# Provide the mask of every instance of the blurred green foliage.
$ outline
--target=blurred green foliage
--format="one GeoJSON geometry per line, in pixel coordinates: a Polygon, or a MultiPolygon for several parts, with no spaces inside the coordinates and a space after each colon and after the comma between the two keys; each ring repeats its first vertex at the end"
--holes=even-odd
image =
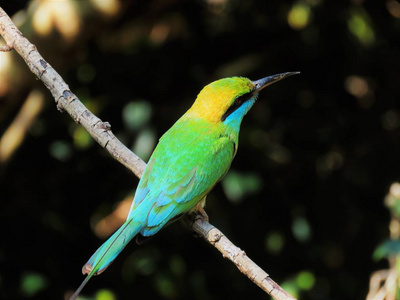
{"type": "Polygon", "coordinates": [[[102,289],[97,292],[94,298],[94,300],[116,300],[117,298],[114,293],[108,290],[102,289]]]}
{"type": "Polygon", "coordinates": [[[242,200],[247,196],[255,195],[261,189],[262,181],[257,174],[244,174],[233,171],[230,171],[222,181],[222,186],[227,198],[233,202],[238,202],[242,200]]]}
{"type": "Polygon", "coordinates": [[[377,247],[373,254],[373,258],[376,260],[381,260],[379,259],[385,258],[394,257],[400,254],[400,240],[388,240],[383,243],[377,247]]]}
{"type": "Polygon", "coordinates": [[[293,235],[298,241],[303,242],[307,242],[311,237],[311,228],[308,221],[303,217],[296,217],[293,219],[292,228],[293,235]]]}
{"type": "Polygon", "coordinates": [[[47,287],[47,280],[43,275],[35,273],[27,273],[25,274],[24,274],[21,280],[21,288],[23,295],[27,297],[31,297],[47,287]]]}
{"type": "Polygon", "coordinates": [[[141,128],[146,125],[149,121],[151,116],[151,106],[148,102],[144,101],[136,101],[127,104],[123,109],[122,115],[125,123],[126,127],[132,130],[136,130],[141,128]]]}
{"type": "MultiPolygon", "coordinates": [[[[208,197],[207,210],[212,222],[279,283],[303,299],[361,299],[367,295],[369,276],[373,271],[386,268],[386,260],[375,261],[372,257],[377,245],[387,238],[390,216],[382,202],[391,183],[399,179],[400,151],[400,38],[400,5],[396,0],[332,1],[321,0],[249,1],[178,0],[134,1],[72,1],[5,1],[1,6],[11,15],[24,35],[37,46],[41,54],[64,78],[72,90],[88,108],[104,121],[110,122],[114,134],[144,159],[148,158],[158,139],[191,105],[202,87],[218,78],[237,75],[256,79],[279,72],[300,70],[302,74],[265,89],[242,125],[238,152],[230,172],[208,197]]],[[[138,180],[115,161],[81,128],[65,113],[58,112],[49,93],[15,53],[0,53],[0,139],[15,118],[31,89],[39,89],[48,101],[11,158],[0,166],[0,224],[7,241],[0,244],[0,299],[58,299],[68,296],[82,282],[81,267],[102,242],[93,229],[99,219],[110,214],[118,203],[135,189],[138,180]]],[[[93,279],[83,291],[82,299],[128,299],[133,297],[155,299],[265,299],[265,294],[202,240],[193,238],[191,232],[179,222],[171,225],[143,246],[129,245],[105,273],[93,279]]],[[[378,248],[376,256],[383,257],[398,247],[395,241],[378,248]]]]}
{"type": "Polygon", "coordinates": [[[349,31],[356,36],[360,43],[366,46],[371,46],[375,41],[375,34],[373,29],[368,19],[368,14],[363,10],[359,9],[353,11],[348,21],[349,31]]]}
{"type": "Polygon", "coordinates": [[[300,297],[302,291],[307,291],[312,289],[316,281],[315,276],[312,272],[308,271],[301,271],[292,278],[289,279],[283,282],[281,286],[288,292],[296,298],[300,297]]]}
{"type": "Polygon", "coordinates": [[[269,233],[265,240],[265,246],[268,252],[274,254],[279,254],[284,247],[285,243],[285,238],[281,232],[276,231],[274,232],[269,233]]]}

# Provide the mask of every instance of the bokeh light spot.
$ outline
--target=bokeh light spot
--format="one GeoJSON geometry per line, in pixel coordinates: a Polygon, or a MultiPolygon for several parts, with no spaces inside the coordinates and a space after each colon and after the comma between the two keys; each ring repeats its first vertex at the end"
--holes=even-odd
{"type": "Polygon", "coordinates": [[[296,3],[291,9],[288,14],[288,22],[291,27],[296,30],[301,30],[305,28],[308,24],[310,20],[311,15],[311,11],[309,6],[305,4],[301,3],[296,3]]]}
{"type": "Polygon", "coordinates": [[[268,252],[273,254],[277,254],[282,251],[283,248],[285,244],[285,239],[284,235],[281,232],[275,231],[268,234],[265,240],[265,246],[268,252]]]}
{"type": "Polygon", "coordinates": [[[399,114],[397,111],[393,110],[388,110],[390,111],[385,112],[382,118],[382,126],[384,129],[389,131],[394,130],[400,127],[400,121],[399,114]]]}
{"type": "Polygon", "coordinates": [[[102,289],[98,291],[95,296],[95,300],[116,300],[117,298],[112,291],[104,289],[102,289]]]}
{"type": "Polygon", "coordinates": [[[356,11],[351,14],[349,19],[348,22],[348,27],[350,31],[358,40],[361,44],[365,46],[369,46],[373,44],[375,41],[375,35],[374,31],[372,27],[369,23],[368,17],[365,13],[356,11]]]}
{"type": "Polygon", "coordinates": [[[122,115],[124,123],[128,128],[132,130],[136,130],[144,126],[149,120],[151,116],[152,110],[151,105],[147,101],[143,100],[134,101],[127,104],[123,109],[122,115]]]}
{"type": "Polygon", "coordinates": [[[23,294],[29,297],[31,297],[35,295],[39,292],[47,287],[48,283],[47,284],[47,280],[43,275],[36,273],[27,273],[22,277],[21,282],[21,289],[23,294]]]}
{"type": "Polygon", "coordinates": [[[70,159],[72,155],[72,150],[71,145],[64,141],[55,141],[50,145],[49,150],[50,154],[55,158],[61,161],[66,161],[70,159]]]}
{"type": "Polygon", "coordinates": [[[309,223],[308,220],[303,217],[295,217],[292,224],[292,231],[294,236],[298,241],[303,242],[310,240],[311,236],[311,228],[309,223]]]}
{"type": "Polygon", "coordinates": [[[369,89],[367,81],[363,78],[359,76],[353,75],[352,76],[348,76],[345,81],[345,87],[347,91],[348,92],[352,95],[356,97],[362,97],[366,95],[368,93],[369,89]]]}
{"type": "Polygon", "coordinates": [[[113,16],[117,14],[120,10],[121,9],[121,5],[119,1],[117,0],[90,0],[94,8],[103,14],[107,16],[113,16]]]}
{"type": "Polygon", "coordinates": [[[77,148],[81,149],[85,149],[92,145],[94,140],[93,140],[91,136],[83,127],[79,126],[77,126],[74,131],[73,136],[74,140],[74,144],[77,148]]]}
{"type": "Polygon", "coordinates": [[[136,140],[133,147],[133,151],[140,157],[145,160],[149,160],[148,159],[151,155],[156,143],[156,136],[155,132],[151,129],[146,129],[142,131],[141,131],[136,140]]]}
{"type": "Polygon", "coordinates": [[[388,0],[386,3],[386,7],[389,12],[392,16],[396,18],[400,18],[400,3],[398,1],[394,0],[388,0]]]}
{"type": "Polygon", "coordinates": [[[230,201],[238,203],[246,196],[249,195],[254,194],[260,190],[262,181],[258,175],[254,174],[242,174],[234,171],[230,171],[222,182],[223,189],[227,197],[230,201]]]}
{"type": "Polygon", "coordinates": [[[312,272],[307,271],[303,271],[299,273],[296,279],[297,284],[301,290],[309,290],[314,286],[315,282],[315,277],[312,272]]]}

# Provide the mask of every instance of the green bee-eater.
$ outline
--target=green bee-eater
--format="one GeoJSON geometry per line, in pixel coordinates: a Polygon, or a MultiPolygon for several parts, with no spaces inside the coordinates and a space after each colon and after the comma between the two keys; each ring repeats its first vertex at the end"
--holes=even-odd
{"type": "Polygon", "coordinates": [[[135,237],[137,241],[155,234],[167,224],[187,213],[197,211],[205,215],[203,208],[205,204],[206,196],[216,184],[226,174],[237,151],[239,130],[242,119],[256,101],[258,94],[263,88],[291,75],[296,75],[300,72],[289,72],[270,76],[255,81],[242,77],[236,77],[221,79],[211,83],[202,89],[192,107],[162,136],[149,161],[140,180],[126,221],[91,257],[82,270],[83,274],[89,274],[73,296],[75,298],[90,278],[104,271],[131,240],[135,237]]]}

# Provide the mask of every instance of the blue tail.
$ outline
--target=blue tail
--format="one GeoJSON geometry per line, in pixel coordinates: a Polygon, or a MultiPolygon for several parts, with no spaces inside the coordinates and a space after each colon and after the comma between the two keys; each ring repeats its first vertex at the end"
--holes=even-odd
{"type": "Polygon", "coordinates": [[[141,229],[141,225],[140,222],[134,221],[132,217],[131,217],[98,249],[91,257],[86,264],[82,267],[82,273],[88,275],[70,299],[71,300],[76,299],[80,292],[89,280],[93,275],[97,275],[103,272],[113,261],[118,255],[132,239],[138,234],[141,229]]]}
{"type": "Polygon", "coordinates": [[[83,265],[82,272],[84,274],[90,274],[97,275],[103,272],[113,261],[118,255],[132,239],[134,237],[135,237],[140,230],[141,226],[131,218],[130,218],[95,252],[84,266],[83,265]]]}

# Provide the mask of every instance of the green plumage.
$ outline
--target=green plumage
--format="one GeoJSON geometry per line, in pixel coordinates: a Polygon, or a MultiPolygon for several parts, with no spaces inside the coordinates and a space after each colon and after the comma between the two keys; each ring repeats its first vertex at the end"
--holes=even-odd
{"type": "Polygon", "coordinates": [[[161,138],[149,161],[140,181],[129,213],[126,221],[92,256],[83,268],[83,273],[89,274],[72,298],[76,297],[79,292],[91,277],[104,271],[124,248],[130,240],[139,234],[145,237],[154,235],[168,223],[180,216],[191,211],[196,210],[216,183],[226,174],[236,153],[240,124],[244,116],[253,105],[260,90],[264,87],[294,73],[285,73],[264,78],[254,82],[244,77],[237,77],[222,79],[208,85],[201,91],[191,109],[176,122],[161,138]]]}

